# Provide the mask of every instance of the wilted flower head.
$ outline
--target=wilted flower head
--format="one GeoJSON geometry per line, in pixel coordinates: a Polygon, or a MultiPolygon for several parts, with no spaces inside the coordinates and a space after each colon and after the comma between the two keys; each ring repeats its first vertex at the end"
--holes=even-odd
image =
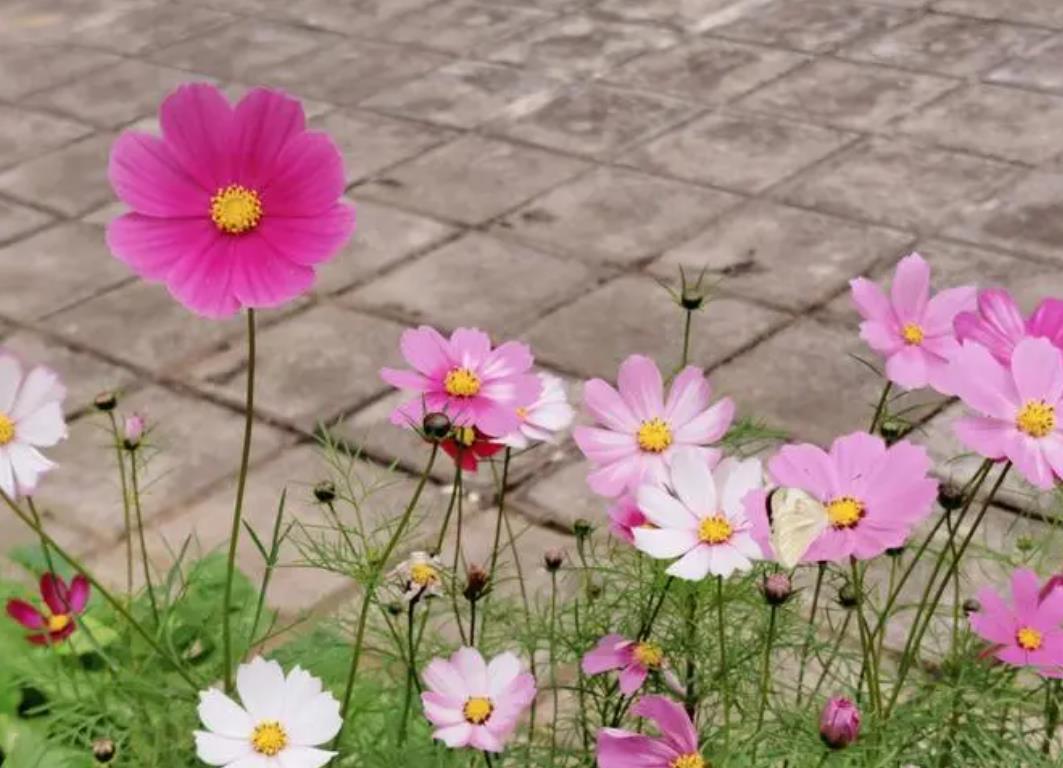
{"type": "Polygon", "coordinates": [[[680,683],[670,670],[663,649],[653,642],[629,640],[618,634],[611,634],[601,638],[595,648],[585,654],[582,660],[582,670],[588,677],[619,669],[619,689],[624,696],[631,696],[641,687],[651,672],[658,672],[664,675],[665,682],[674,690],[682,691],[680,683]]]}
{"type": "Polygon", "coordinates": [[[426,717],[437,728],[433,735],[451,748],[470,747],[489,752],[501,752],[514,731],[522,715],[536,695],[535,679],[524,671],[520,660],[511,653],[502,653],[487,664],[477,649],[466,647],[458,650],[449,660],[437,658],[428,665],[423,674],[426,689],[421,696],[426,717]]]}
{"type": "Polygon", "coordinates": [[[25,601],[14,599],[8,600],[6,608],[8,615],[25,628],[32,631],[27,640],[36,645],[48,645],[63,641],[77,629],[76,617],[85,610],[90,596],[90,586],[88,580],[81,574],[76,575],[68,586],[60,576],[47,573],[40,578],[40,594],[47,611],[41,611],[25,601]]]}
{"type": "Polygon", "coordinates": [[[1008,665],[1033,667],[1045,677],[1063,677],[1063,590],[1053,587],[1044,591],[1037,576],[1032,570],[1019,568],[1013,572],[1011,581],[1012,601],[1005,601],[993,588],[983,587],[977,594],[979,609],[968,616],[972,629],[981,637],[993,644],[987,652],[1008,665]]]}
{"type": "Polygon", "coordinates": [[[598,768],[708,768],[709,764],[700,754],[697,731],[689,716],[681,705],[665,697],[648,695],[642,697],[631,710],[634,715],[652,720],[657,726],[660,735],[656,737],[614,728],[604,728],[599,731],[597,742],[598,768]]]}
{"type": "Polygon", "coordinates": [[[516,449],[524,449],[537,442],[555,443],[573,422],[575,414],[573,407],[569,404],[563,381],[559,377],[540,371],[538,375],[542,385],[541,391],[537,399],[527,406],[518,408],[519,427],[498,441],[503,444],[516,449]]]}
{"type": "Polygon", "coordinates": [[[25,374],[21,364],[15,356],[0,351],[0,489],[10,497],[34,492],[40,476],[56,465],[41,454],[37,448],[54,446],[68,435],[61,404],[66,392],[55,373],[43,367],[35,367],[25,374]]]}
{"type": "Polygon", "coordinates": [[[443,589],[442,579],[443,565],[438,558],[422,551],[415,551],[392,571],[392,578],[397,579],[402,590],[404,601],[409,602],[413,600],[443,595],[443,589]]]}
{"type": "Polygon", "coordinates": [[[1055,347],[1063,349],[1063,300],[1049,298],[1042,301],[1029,318],[1025,318],[1010,293],[1002,289],[987,289],[978,293],[976,311],[962,312],[954,321],[956,335],[960,342],[970,341],[985,347],[997,361],[1006,366],[1010,364],[1015,347],[1025,338],[1047,338],[1055,347]]]}
{"type": "Polygon", "coordinates": [[[322,687],[322,681],[296,666],[286,677],[279,663],[257,657],[249,663],[240,665],[237,671],[236,683],[241,705],[213,687],[200,693],[198,714],[206,730],[195,732],[197,756],[208,765],[235,768],[278,765],[287,768],[322,768],[336,753],[315,748],[330,741],[340,730],[339,702],[322,687]]]}
{"type": "Polygon", "coordinates": [[[710,386],[702,371],[690,365],[677,375],[665,401],[662,377],[656,365],[648,357],[633,355],[620,365],[616,389],[602,379],[592,379],[584,385],[584,403],[599,426],[575,428],[574,437],[581,450],[594,467],[587,480],[593,492],[612,498],[626,491],[636,492],[642,484],[663,484],[673,458],[681,448],[694,448],[701,452],[705,464],[714,464],[720,457],[719,449],[708,447],[722,438],[732,422],[735,404],[727,397],[709,407],[710,386]]]}
{"type": "Polygon", "coordinates": [[[945,373],[949,359],[958,346],[952,323],[959,312],[975,308],[975,287],[961,287],[944,290],[930,298],[930,267],[919,254],[913,253],[901,260],[896,268],[889,299],[878,285],[864,278],[856,278],[851,283],[853,301],[864,320],[861,324],[861,336],[872,348],[886,358],[886,375],[893,382],[907,390],[929,386],[949,395],[945,373]]]}
{"type": "Polygon", "coordinates": [[[832,749],[842,749],[854,743],[859,735],[861,720],[861,715],[856,705],[847,698],[837,697],[829,700],[823,710],[820,721],[820,735],[825,744],[832,749]]]}
{"type": "Polygon", "coordinates": [[[475,564],[469,564],[466,570],[466,581],[463,593],[466,598],[472,602],[480,598],[488,588],[490,580],[490,575],[486,569],[479,565],[475,564]]]}

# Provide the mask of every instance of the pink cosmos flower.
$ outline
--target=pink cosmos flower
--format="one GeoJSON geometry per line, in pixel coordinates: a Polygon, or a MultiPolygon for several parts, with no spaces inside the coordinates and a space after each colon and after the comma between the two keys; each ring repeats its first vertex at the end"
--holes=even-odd
{"type": "Polygon", "coordinates": [[[1001,363],[1006,366],[1010,364],[1012,354],[1017,344],[1025,338],[1046,338],[1057,347],[1063,349],[1063,301],[1051,298],[1043,300],[1028,319],[1024,317],[1010,293],[1002,289],[990,289],[979,292],[977,300],[977,311],[962,312],[955,318],[954,325],[957,338],[961,343],[969,340],[984,346],[1001,363]]]}
{"type": "Polygon", "coordinates": [[[746,516],[743,501],[748,494],[762,487],[763,471],[758,459],[740,460],[726,458],[713,470],[709,468],[701,452],[696,449],[686,449],[675,454],[666,484],[676,492],[674,496],[662,487],[648,484],[642,486],[638,493],[638,506],[655,528],[644,527],[633,530],[635,547],[655,558],[680,558],[666,570],[669,575],[692,581],[700,580],[711,574],[725,578],[737,570],[750,570],[753,560],[763,558],[762,549],[752,536],[752,527],[746,516]]]}
{"type": "Polygon", "coordinates": [[[1063,477],[1063,370],[1063,357],[1058,349],[1046,338],[1023,339],[1016,346],[1009,365],[1005,367],[992,356],[988,349],[976,343],[966,342],[953,360],[951,373],[956,394],[978,415],[963,417],[955,422],[954,431],[964,445],[989,459],[1008,459],[1030,483],[1042,489],[1052,489],[1056,477],[1063,477]]]}
{"type": "Polygon", "coordinates": [[[652,719],[656,724],[661,736],[655,737],[613,728],[604,728],[599,731],[597,742],[597,759],[599,768],[706,768],[709,764],[700,753],[696,728],[682,706],[666,697],[648,695],[642,697],[631,710],[637,716],[652,719]]]}
{"type": "Polygon", "coordinates": [[[630,544],[634,544],[633,530],[642,526],[651,525],[646,517],[639,508],[635,496],[626,494],[616,500],[607,513],[610,520],[609,528],[612,533],[630,544]]]}
{"type": "MultiPolygon", "coordinates": [[[[835,439],[829,452],[810,444],[785,445],[768,463],[769,475],[778,486],[801,488],[824,504],[829,521],[827,528],[810,546],[801,562],[837,561],[853,556],[861,560],[873,558],[890,548],[902,546],[917,524],[929,515],[936,497],[938,482],[929,476],[931,461],[925,449],[903,440],[888,448],[882,439],[864,432],[858,432],[835,439]]],[[[745,507],[754,527],[753,534],[765,552],[772,552],[766,507],[767,493],[760,490],[747,496],[745,507]]]]}
{"type": "Polygon", "coordinates": [[[459,328],[447,339],[430,326],[404,331],[400,344],[403,356],[414,370],[381,369],[381,376],[386,382],[400,389],[414,391],[418,396],[393,411],[390,421],[399,426],[421,425],[425,412],[445,412],[455,425],[475,427],[488,436],[497,438],[510,434],[520,427],[519,409],[531,406],[540,395],[542,385],[538,377],[530,371],[534,359],[528,346],[515,342],[507,342],[493,349],[488,334],[476,329],[459,328]]]}
{"type": "Polygon", "coordinates": [[[328,259],[347,242],[354,230],[354,209],[340,201],[346,183],[340,153],[327,134],[307,130],[302,105],[282,92],[258,88],[250,90],[234,108],[215,85],[194,83],[180,86],[162,102],[159,113],[162,137],[126,130],[115,143],[110,156],[109,178],[117,196],[133,210],[109,223],[106,240],[113,253],[147,281],[165,283],[173,296],[192,311],[207,317],[224,317],[243,307],[274,307],[308,291],[315,278],[314,266],[328,259]]]}
{"type": "Polygon", "coordinates": [[[480,459],[488,458],[500,452],[505,446],[491,439],[478,430],[472,427],[454,427],[452,435],[440,443],[441,448],[459,464],[464,472],[477,472],[480,459]]]}
{"type": "Polygon", "coordinates": [[[574,432],[575,441],[594,466],[587,481],[594,492],[607,497],[616,497],[626,490],[634,492],[645,482],[661,484],[676,451],[685,446],[699,447],[707,463],[714,463],[720,456],[718,449],[706,447],[722,438],[733,420],[734,403],[725,397],[709,408],[710,386],[702,371],[692,366],[686,368],[675,378],[666,402],[663,396],[663,382],[657,366],[647,357],[632,355],[620,366],[617,390],[601,379],[593,379],[585,383],[584,398],[586,406],[601,427],[578,427],[574,432]]]}
{"type": "Polygon", "coordinates": [[[535,443],[542,442],[553,443],[557,442],[562,432],[572,424],[575,414],[573,407],[569,404],[563,381],[559,377],[540,371],[541,392],[537,399],[528,406],[518,408],[519,428],[498,441],[505,445],[517,449],[524,449],[535,443]]]}
{"type": "Polygon", "coordinates": [[[618,634],[611,634],[601,638],[595,648],[584,655],[582,661],[582,670],[588,677],[619,669],[619,689],[623,695],[630,696],[642,687],[651,671],[660,672],[671,689],[677,691],[683,691],[679,681],[668,667],[662,648],[652,642],[629,640],[618,634]]]}
{"type": "Polygon", "coordinates": [[[1013,666],[1034,667],[1044,676],[1063,677],[1063,590],[1057,589],[1050,590],[1042,596],[1040,581],[1033,571],[1026,569],[1016,569],[1012,574],[1012,600],[1009,604],[993,588],[983,587],[977,595],[981,608],[969,616],[972,628],[978,635],[993,644],[988,652],[1000,661],[1013,666]]]}
{"type": "Polygon", "coordinates": [[[61,404],[67,392],[55,373],[45,367],[37,367],[25,372],[18,358],[0,351],[0,489],[9,497],[33,493],[41,475],[57,466],[38,450],[54,446],[68,435],[61,404]]]}
{"type": "Polygon", "coordinates": [[[820,734],[824,743],[832,749],[842,749],[855,742],[859,735],[861,723],[861,716],[856,704],[846,698],[839,697],[828,700],[821,715],[820,726],[820,734]]]}
{"type": "Polygon", "coordinates": [[[534,677],[524,672],[521,662],[512,653],[502,653],[487,664],[477,649],[466,647],[460,649],[448,660],[437,658],[429,664],[423,675],[427,690],[421,695],[426,716],[437,728],[433,735],[451,748],[471,747],[488,752],[501,752],[516,728],[519,718],[537,694],[534,677]]]}
{"type": "Polygon", "coordinates": [[[896,268],[889,299],[878,285],[864,278],[851,280],[852,299],[864,320],[861,324],[861,336],[871,348],[886,358],[886,375],[889,380],[907,390],[930,386],[948,395],[945,373],[949,359],[957,347],[953,326],[956,314],[975,307],[976,288],[962,287],[943,290],[930,298],[930,267],[919,254],[913,253],[901,260],[896,268]]]}
{"type": "Polygon", "coordinates": [[[83,612],[89,600],[90,586],[86,578],[79,574],[74,577],[69,587],[61,577],[48,573],[40,578],[40,592],[43,601],[48,610],[44,613],[23,600],[12,599],[7,602],[6,609],[9,616],[34,634],[27,636],[28,641],[36,645],[47,645],[63,641],[76,630],[75,617],[83,612]]]}

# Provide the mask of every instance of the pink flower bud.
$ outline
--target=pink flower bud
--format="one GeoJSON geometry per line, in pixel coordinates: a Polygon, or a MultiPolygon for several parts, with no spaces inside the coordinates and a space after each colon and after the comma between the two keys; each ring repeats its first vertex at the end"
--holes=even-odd
{"type": "Polygon", "coordinates": [[[145,420],[140,414],[134,413],[125,417],[123,429],[123,435],[125,446],[131,450],[138,446],[142,438],[145,427],[145,420]]]}
{"type": "Polygon", "coordinates": [[[855,742],[859,734],[861,719],[859,711],[855,704],[846,698],[837,697],[829,700],[824,708],[820,723],[820,731],[821,737],[825,744],[832,749],[842,749],[855,742]]]}

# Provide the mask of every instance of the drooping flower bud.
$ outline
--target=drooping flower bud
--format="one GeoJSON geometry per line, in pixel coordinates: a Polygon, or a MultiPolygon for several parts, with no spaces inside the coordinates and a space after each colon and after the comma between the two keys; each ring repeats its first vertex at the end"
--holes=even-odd
{"type": "Polygon", "coordinates": [[[578,539],[584,539],[589,536],[593,531],[593,526],[591,522],[584,518],[578,518],[574,523],[573,528],[573,532],[578,539]]]}
{"type": "Polygon", "coordinates": [[[938,493],[938,502],[942,508],[948,511],[953,511],[958,510],[963,507],[965,500],[965,495],[962,489],[950,483],[945,483],[940,486],[938,493]]]}
{"type": "Polygon", "coordinates": [[[97,395],[94,400],[94,405],[97,410],[103,412],[109,412],[114,410],[117,405],[117,396],[114,392],[106,391],[97,395]]]}
{"type": "Polygon", "coordinates": [[[139,447],[141,441],[145,430],[145,420],[140,414],[134,413],[125,417],[123,427],[123,437],[125,448],[132,451],[139,447]]]}
{"type": "Polygon", "coordinates": [[[981,604],[977,599],[969,598],[963,601],[962,607],[964,614],[968,616],[974,613],[981,611],[981,604]]]}
{"type": "Polygon", "coordinates": [[[766,601],[770,605],[777,606],[785,604],[791,597],[793,593],[792,583],[789,577],[784,573],[780,572],[765,576],[761,585],[761,591],[766,601]]]}
{"type": "Polygon", "coordinates": [[[543,560],[545,568],[548,572],[555,573],[562,567],[564,560],[564,551],[557,549],[550,549],[545,552],[543,560]]]}
{"type": "Polygon", "coordinates": [[[847,583],[838,590],[837,599],[839,605],[844,608],[849,609],[855,608],[859,603],[859,597],[854,587],[851,584],[847,583]]]}
{"type": "Polygon", "coordinates": [[[445,439],[450,432],[452,424],[450,419],[445,413],[439,412],[430,412],[423,417],[422,428],[425,434],[430,440],[439,441],[445,439]]]}
{"type": "Polygon", "coordinates": [[[323,481],[315,485],[313,491],[314,496],[317,501],[324,504],[330,503],[336,499],[336,489],[334,483],[330,481],[323,481]]]}
{"type": "Polygon", "coordinates": [[[463,593],[466,599],[470,601],[475,601],[486,591],[490,577],[487,571],[482,567],[475,564],[468,566],[466,576],[466,585],[463,593]]]}
{"type": "Polygon", "coordinates": [[[832,749],[842,749],[854,743],[859,735],[861,720],[860,712],[855,704],[847,698],[836,697],[829,700],[823,710],[820,721],[820,734],[824,743],[832,749]]]}

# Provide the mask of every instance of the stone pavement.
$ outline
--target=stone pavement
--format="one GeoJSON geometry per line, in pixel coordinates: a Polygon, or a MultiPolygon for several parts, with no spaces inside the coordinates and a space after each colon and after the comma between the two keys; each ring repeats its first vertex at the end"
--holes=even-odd
{"type": "MultiPolygon", "coordinates": [[[[425,451],[384,423],[393,399],[375,373],[380,365],[398,363],[396,344],[403,326],[423,322],[449,329],[464,324],[531,342],[541,363],[570,379],[612,375],[621,358],[636,350],[674,361],[680,318],[653,281],[684,265],[719,279],[718,298],[696,322],[693,357],[745,413],[817,442],[864,425],[878,385],[847,353],[863,352],[845,290],[853,275],[881,276],[915,246],[931,259],[939,283],[974,281],[1006,285],[1029,307],[1043,294],[1063,295],[1063,8],[1056,0],[95,0],[1,0],[0,9],[0,317],[4,345],[61,371],[70,385],[71,439],[53,454],[64,466],[45,481],[40,497],[58,537],[120,577],[121,508],[100,419],[87,406],[98,389],[122,388],[125,408],[143,408],[156,426],[146,505],[152,550],[161,560],[193,530],[207,549],[225,538],[240,436],[244,323],[201,321],[132,275],[106,252],[102,225],[118,211],[105,177],[107,150],[120,128],[154,126],[154,108],[173,85],[192,78],[217,81],[235,93],[257,82],[282,87],[305,99],[315,126],[332,133],[344,151],[360,218],[357,238],[323,273],[315,294],[282,311],[263,313],[250,520],[268,527],[281,487],[312,522],[308,487],[326,472],[311,446],[314,425],[325,422],[376,460],[415,470],[425,451]]],[[[586,491],[578,453],[566,443],[517,473],[513,500],[532,558],[581,515],[602,522],[605,506],[586,491]]],[[[292,612],[338,596],[341,581],[294,569],[281,577],[276,602],[292,612]]],[[[925,432],[938,457],[954,453],[945,412],[929,420],[925,432]]],[[[1012,512],[1001,510],[991,530],[1000,546],[1014,547],[1012,512]]],[[[393,513],[408,480],[369,501],[382,513],[393,513]]],[[[1006,502],[1043,511],[1047,502],[1014,487],[1006,502]]],[[[471,503],[486,526],[491,502],[482,480],[471,503]]],[[[5,546],[27,537],[4,516],[0,536],[5,546]]],[[[362,461],[358,473],[375,477],[381,471],[362,461]]]]}

